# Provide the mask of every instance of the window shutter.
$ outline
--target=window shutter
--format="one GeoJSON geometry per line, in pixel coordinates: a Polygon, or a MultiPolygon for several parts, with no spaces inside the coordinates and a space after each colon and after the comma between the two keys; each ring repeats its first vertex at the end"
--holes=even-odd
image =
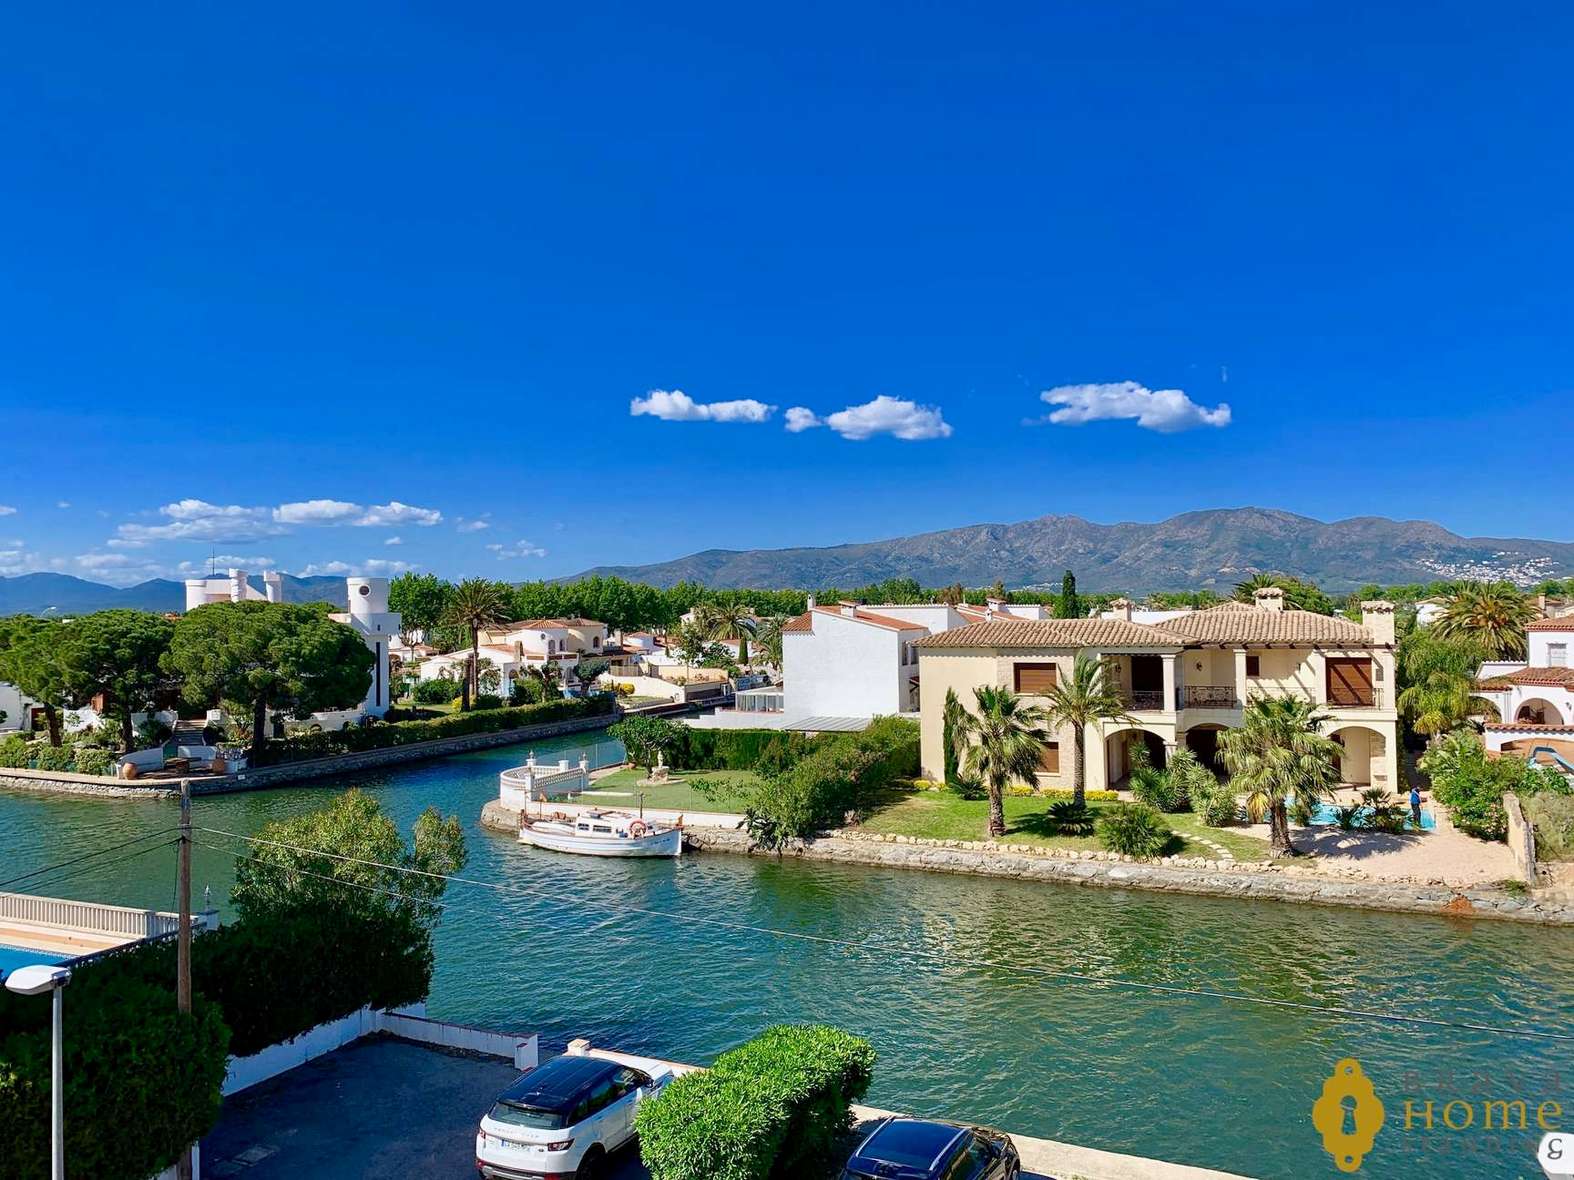
{"type": "Polygon", "coordinates": [[[1014,666],[1014,686],[1016,692],[1031,695],[1043,695],[1055,687],[1057,683],[1057,666],[1052,663],[1019,663],[1014,666]]]}

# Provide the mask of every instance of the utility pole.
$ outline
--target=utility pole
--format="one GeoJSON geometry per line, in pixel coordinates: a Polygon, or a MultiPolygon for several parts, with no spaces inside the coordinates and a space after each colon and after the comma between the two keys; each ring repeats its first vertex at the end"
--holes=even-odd
{"type": "MultiPolygon", "coordinates": [[[[192,843],[190,783],[188,779],[181,779],[178,871],[178,892],[179,920],[177,966],[177,1003],[179,1012],[189,1014],[192,1008],[191,951],[192,926],[191,913],[191,851],[192,843]]],[[[193,1180],[193,1163],[191,1147],[186,1145],[177,1161],[176,1172],[178,1180],[193,1180]]]]}

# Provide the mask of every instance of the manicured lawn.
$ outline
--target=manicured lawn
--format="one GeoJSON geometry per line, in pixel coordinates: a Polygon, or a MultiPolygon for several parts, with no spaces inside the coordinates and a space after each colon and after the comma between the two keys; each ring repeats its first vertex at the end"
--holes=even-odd
{"type": "Polygon", "coordinates": [[[639,781],[648,773],[643,769],[626,768],[593,782],[589,791],[575,801],[600,804],[621,809],[638,806],[640,793],[644,795],[644,805],[653,808],[673,809],[687,812],[708,811],[742,811],[742,802],[724,795],[709,799],[689,785],[693,780],[702,779],[735,788],[752,785],[759,780],[753,772],[728,770],[672,772],[670,782],[662,786],[638,786],[639,781]]]}
{"type": "MultiPolygon", "coordinates": [[[[948,790],[915,790],[879,810],[861,825],[865,831],[947,840],[981,840],[987,838],[988,800],[965,800],[948,790]]],[[[1101,850],[1103,846],[1096,835],[1081,837],[1051,834],[1046,815],[1048,808],[1062,797],[1034,796],[1007,796],[1004,801],[1007,829],[1004,842],[1080,850],[1101,850]]],[[[1229,828],[1209,828],[1189,812],[1164,817],[1184,843],[1175,854],[1213,858],[1219,854],[1188,836],[1202,835],[1229,850],[1239,860],[1262,860],[1268,855],[1266,842],[1229,828]]],[[[1118,805],[1110,802],[1090,802],[1089,808],[1096,813],[1118,805]]]]}

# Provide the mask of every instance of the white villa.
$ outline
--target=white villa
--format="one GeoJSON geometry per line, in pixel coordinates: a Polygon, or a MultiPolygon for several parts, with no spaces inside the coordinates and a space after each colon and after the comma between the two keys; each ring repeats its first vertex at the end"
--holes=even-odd
{"type": "Polygon", "coordinates": [[[1533,755],[1540,749],[1574,763],[1574,670],[1569,655],[1574,646],[1574,617],[1540,619],[1527,625],[1528,655],[1527,661],[1494,661],[1481,665],[1476,693],[1493,704],[1498,716],[1483,727],[1487,750],[1533,755]]]}
{"type": "Polygon", "coordinates": [[[382,717],[391,706],[390,663],[390,646],[398,641],[402,619],[402,614],[388,610],[389,580],[385,578],[351,578],[346,579],[349,611],[330,615],[333,620],[347,625],[358,632],[375,657],[372,682],[359,714],[382,717]]]}
{"type": "Polygon", "coordinates": [[[283,601],[282,577],[275,571],[266,571],[262,574],[263,590],[250,585],[248,571],[230,568],[224,576],[215,574],[204,578],[185,579],[185,612],[204,605],[219,602],[265,601],[277,603],[283,601]]]}
{"type": "MultiPolygon", "coordinates": [[[[607,648],[607,625],[598,621],[581,618],[534,619],[506,624],[479,632],[479,662],[498,671],[500,679],[499,695],[507,697],[516,681],[531,670],[552,663],[566,681],[569,672],[581,659],[602,654],[607,648]]],[[[468,648],[432,656],[419,663],[419,680],[429,680],[439,678],[462,679],[471,653],[468,648]]]]}
{"type": "Polygon", "coordinates": [[[788,728],[798,728],[805,719],[869,720],[882,715],[917,712],[919,671],[916,642],[929,635],[999,619],[1026,621],[1044,618],[1044,608],[1036,604],[1015,605],[992,599],[981,607],[940,603],[820,606],[810,597],[808,611],[783,625],[783,678],[781,716],[788,728]]]}
{"type": "MultiPolygon", "coordinates": [[[[943,774],[943,706],[949,688],[966,707],[973,708],[975,686],[996,685],[1030,697],[1041,696],[1068,674],[1079,654],[1104,659],[1111,667],[1132,720],[1088,727],[1087,789],[1109,788],[1128,776],[1133,745],[1144,744],[1154,765],[1163,767],[1172,751],[1184,746],[1214,769],[1220,733],[1241,723],[1243,705],[1257,695],[1294,695],[1311,701],[1328,719],[1325,731],[1342,745],[1341,776],[1346,783],[1399,789],[1399,721],[1394,702],[1395,632],[1393,604],[1380,601],[1362,603],[1362,622],[1284,608],[1282,591],[1269,587],[1256,593],[1254,604],[1232,602],[1180,614],[1158,626],[1123,617],[1029,621],[998,619],[933,634],[917,641],[921,683],[921,759],[923,776],[938,780],[943,774]]],[[[1040,787],[1070,788],[1074,735],[1067,729],[1057,734],[1034,781],[1040,787]]]]}

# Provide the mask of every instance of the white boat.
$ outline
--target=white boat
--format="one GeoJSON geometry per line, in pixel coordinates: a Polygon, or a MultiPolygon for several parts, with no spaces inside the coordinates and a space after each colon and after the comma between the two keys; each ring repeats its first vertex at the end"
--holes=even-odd
{"type": "Polygon", "coordinates": [[[661,824],[623,813],[590,811],[569,819],[522,821],[518,838],[521,843],[550,850],[584,855],[618,857],[677,857],[681,855],[682,831],[680,826],[661,824]]]}

